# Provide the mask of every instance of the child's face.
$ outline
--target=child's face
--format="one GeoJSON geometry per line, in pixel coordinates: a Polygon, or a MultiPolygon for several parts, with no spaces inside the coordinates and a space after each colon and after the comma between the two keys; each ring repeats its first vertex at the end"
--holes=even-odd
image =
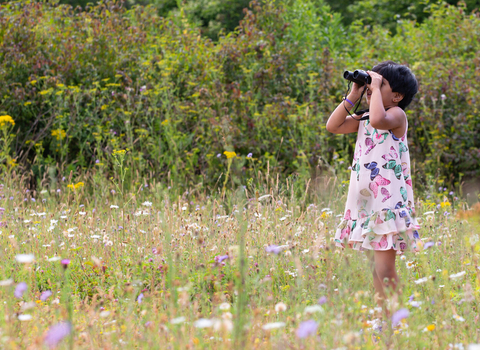
{"type": "MultiPolygon", "coordinates": [[[[382,97],[382,100],[384,107],[390,107],[398,105],[398,102],[401,101],[402,96],[398,93],[397,92],[393,92],[388,81],[384,78],[382,78],[382,83],[380,89],[382,97]]],[[[367,88],[366,95],[366,101],[368,105],[370,105],[372,92],[371,90],[367,88]]]]}

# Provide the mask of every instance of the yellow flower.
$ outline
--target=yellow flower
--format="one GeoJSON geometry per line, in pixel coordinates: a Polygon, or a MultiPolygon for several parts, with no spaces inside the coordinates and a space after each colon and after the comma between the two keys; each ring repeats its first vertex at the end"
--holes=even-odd
{"type": "Polygon", "coordinates": [[[16,159],[10,159],[12,160],[8,161],[8,163],[12,168],[19,165],[16,163],[16,159]]]}
{"type": "Polygon", "coordinates": [[[436,325],[433,324],[429,325],[426,327],[428,331],[432,331],[435,330],[435,326],[436,325]]]}
{"type": "Polygon", "coordinates": [[[440,203],[441,207],[443,208],[451,206],[452,205],[448,202],[450,201],[444,201],[440,203]]]}
{"type": "Polygon", "coordinates": [[[11,116],[7,115],[2,115],[4,116],[0,116],[0,127],[2,127],[7,123],[11,123],[9,124],[15,125],[15,123],[11,116]]]}
{"type": "Polygon", "coordinates": [[[56,137],[57,140],[65,139],[66,133],[64,130],[60,129],[55,129],[57,130],[52,130],[51,135],[51,136],[56,137]]]}
{"type": "Polygon", "coordinates": [[[41,95],[45,95],[52,92],[52,89],[51,88],[47,90],[43,90],[39,92],[41,95]]]}
{"type": "Polygon", "coordinates": [[[227,159],[230,159],[236,157],[236,153],[234,152],[225,151],[224,154],[226,155],[227,159]]]}
{"type": "Polygon", "coordinates": [[[67,187],[72,189],[74,190],[76,189],[84,186],[84,183],[83,182],[79,182],[76,184],[71,184],[67,185],[67,187]]]}

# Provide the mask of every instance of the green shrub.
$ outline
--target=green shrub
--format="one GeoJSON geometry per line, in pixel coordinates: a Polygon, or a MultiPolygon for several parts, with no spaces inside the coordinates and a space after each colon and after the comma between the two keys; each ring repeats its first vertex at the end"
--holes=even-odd
{"type": "Polygon", "coordinates": [[[237,32],[221,37],[217,43],[203,37],[181,12],[166,19],[158,16],[152,8],[139,6],[126,11],[113,3],[102,3],[82,13],[64,5],[22,2],[5,3],[0,9],[0,112],[12,116],[15,121],[16,142],[11,154],[25,171],[31,169],[39,180],[48,172],[51,178],[68,174],[72,170],[79,174],[91,168],[106,179],[115,174],[112,157],[113,150],[126,149],[127,184],[143,173],[164,180],[180,180],[186,186],[221,187],[227,176],[228,184],[256,186],[259,171],[309,177],[330,169],[343,179],[347,178],[355,135],[335,136],[326,132],[324,125],[330,113],[340,100],[347,85],[341,77],[344,69],[367,68],[382,60],[391,59],[410,65],[421,82],[421,91],[408,112],[410,123],[410,146],[419,180],[431,174],[451,184],[465,176],[479,176],[479,138],[475,128],[479,121],[476,99],[478,88],[479,19],[477,14],[468,15],[461,7],[434,6],[432,17],[420,26],[405,21],[395,36],[380,27],[366,28],[354,23],[347,31],[328,7],[304,1],[252,3],[237,32]],[[234,151],[237,155],[228,171],[224,151],[234,151]]]}

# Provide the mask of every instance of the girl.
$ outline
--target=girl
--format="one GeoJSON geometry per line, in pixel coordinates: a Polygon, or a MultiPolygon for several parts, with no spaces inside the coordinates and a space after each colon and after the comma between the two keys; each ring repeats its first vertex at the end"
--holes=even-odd
{"type": "Polygon", "coordinates": [[[410,103],[418,90],[418,83],[413,73],[405,66],[388,61],[377,65],[367,72],[371,78],[371,83],[366,86],[366,100],[370,110],[362,114],[350,116],[349,111],[360,97],[363,87],[355,83],[350,94],[339,105],[330,116],[325,127],[328,131],[337,134],[357,133],[357,139],[344,218],[339,225],[335,235],[336,245],[342,247],[348,246],[353,249],[374,251],[370,257],[373,263],[373,281],[381,305],[386,293],[384,289],[388,284],[394,291],[399,280],[395,268],[395,256],[410,246],[416,251],[419,238],[415,216],[409,153],[407,139],[408,122],[404,110],[410,103]]]}

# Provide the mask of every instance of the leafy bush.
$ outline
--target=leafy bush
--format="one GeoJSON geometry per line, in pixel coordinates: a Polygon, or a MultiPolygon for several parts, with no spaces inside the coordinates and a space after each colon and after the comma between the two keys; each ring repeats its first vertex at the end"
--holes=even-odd
{"type": "Polygon", "coordinates": [[[11,154],[24,170],[31,169],[40,180],[48,173],[52,180],[73,170],[79,173],[95,166],[97,175],[107,178],[115,174],[113,150],[127,149],[127,183],[139,174],[148,174],[159,179],[181,180],[185,186],[218,186],[226,181],[254,186],[260,170],[308,177],[329,168],[344,180],[348,175],[347,167],[352,151],[354,136],[335,136],[327,133],[324,126],[329,114],[341,99],[347,84],[341,77],[344,69],[367,68],[382,60],[390,59],[409,64],[421,82],[421,91],[408,113],[410,121],[410,143],[416,170],[425,180],[429,173],[444,181],[454,182],[465,176],[479,176],[479,137],[476,132],[479,118],[476,100],[478,89],[479,18],[477,14],[467,15],[462,7],[434,6],[431,18],[418,27],[412,22],[403,23],[394,37],[381,27],[367,28],[357,24],[345,31],[339,15],[332,14],[329,7],[304,0],[284,3],[252,2],[237,32],[221,37],[217,44],[202,36],[181,12],[166,19],[158,16],[152,8],[139,6],[126,11],[113,3],[102,3],[83,12],[74,10],[70,6],[39,3],[11,2],[0,7],[0,80],[0,112],[15,119],[16,142],[11,154]],[[238,155],[228,167],[223,151],[234,151],[238,155]]]}

